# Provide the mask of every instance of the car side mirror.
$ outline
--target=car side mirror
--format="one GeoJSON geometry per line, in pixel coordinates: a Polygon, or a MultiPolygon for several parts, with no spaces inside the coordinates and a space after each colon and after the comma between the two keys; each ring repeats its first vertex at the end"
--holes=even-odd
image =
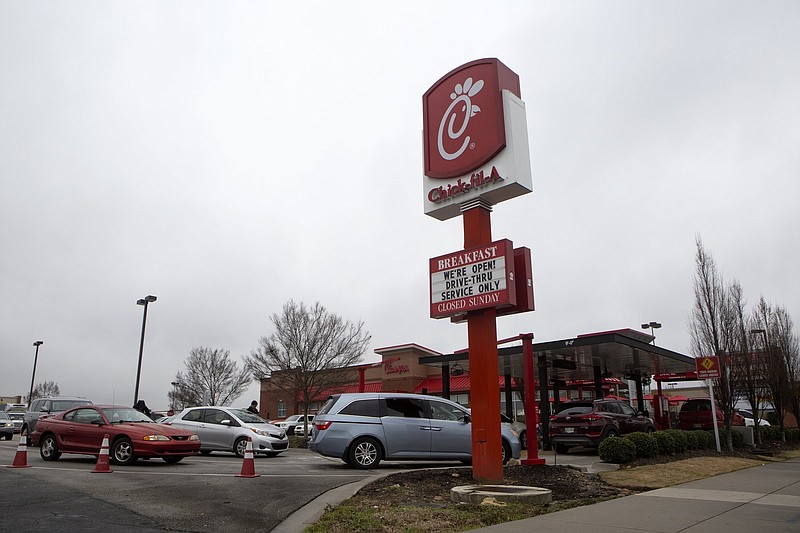
{"type": "Polygon", "coordinates": [[[225,425],[230,426],[232,425],[232,421],[229,419],[225,419],[220,422],[221,425],[225,425]]]}
{"type": "Polygon", "coordinates": [[[463,418],[463,422],[466,424],[471,423],[471,417],[469,414],[465,414],[463,418]]]}
{"type": "Polygon", "coordinates": [[[98,418],[91,420],[90,423],[96,425],[100,426],[104,425],[104,422],[102,418],[98,418]]]}

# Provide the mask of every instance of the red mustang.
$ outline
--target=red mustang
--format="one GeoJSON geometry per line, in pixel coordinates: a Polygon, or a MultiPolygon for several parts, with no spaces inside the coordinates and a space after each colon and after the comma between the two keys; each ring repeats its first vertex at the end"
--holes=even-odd
{"type": "Polygon", "coordinates": [[[109,435],[109,454],[111,462],[121,465],[131,465],[139,458],[161,457],[166,463],[177,463],[187,456],[198,455],[201,443],[197,435],[189,431],[156,423],[144,414],[132,408],[116,406],[86,405],[71,409],[53,416],[39,419],[35,429],[30,436],[32,446],[40,446],[40,456],[47,461],[57,460],[63,453],[98,455],[105,435],[109,435]]]}

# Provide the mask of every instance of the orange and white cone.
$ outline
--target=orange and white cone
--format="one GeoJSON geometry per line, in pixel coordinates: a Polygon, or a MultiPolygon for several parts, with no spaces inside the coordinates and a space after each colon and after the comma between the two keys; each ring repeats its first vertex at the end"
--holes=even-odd
{"type": "Polygon", "coordinates": [[[251,478],[258,477],[261,475],[255,473],[254,455],[253,452],[252,438],[248,437],[242,468],[241,473],[235,477],[240,477],[251,478]]]}
{"type": "Polygon", "coordinates": [[[95,469],[90,472],[95,473],[109,473],[113,472],[110,467],[109,454],[109,435],[105,434],[102,442],[95,469]]]}
{"type": "Polygon", "coordinates": [[[11,465],[8,465],[8,467],[13,468],[23,468],[32,466],[27,464],[27,436],[20,436],[18,447],[15,456],[11,465]]]}

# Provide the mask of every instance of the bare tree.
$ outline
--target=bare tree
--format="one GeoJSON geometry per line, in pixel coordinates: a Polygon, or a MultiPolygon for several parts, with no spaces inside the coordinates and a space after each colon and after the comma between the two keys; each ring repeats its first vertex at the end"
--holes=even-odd
{"type": "Polygon", "coordinates": [[[734,281],[728,290],[728,307],[732,329],[730,343],[731,373],[730,371],[731,386],[736,396],[745,398],[751,406],[754,416],[754,428],[756,441],[761,445],[761,436],[758,430],[760,419],[761,405],[765,392],[764,370],[764,357],[758,353],[753,353],[752,344],[750,340],[751,331],[756,327],[753,317],[749,316],[745,308],[745,303],[741,286],[738,281],[734,281]]]}
{"type": "MultiPolygon", "coordinates": [[[[699,235],[696,240],[694,292],[694,304],[689,324],[692,351],[695,357],[703,357],[711,355],[719,356],[721,378],[714,380],[713,384],[717,399],[723,412],[725,429],[730,430],[734,406],[736,398],[730,379],[729,349],[731,345],[731,338],[736,329],[732,321],[735,316],[721,275],[717,270],[714,259],[704,247],[699,235]]],[[[732,435],[727,431],[726,447],[732,451],[733,447],[732,435]]]]}
{"type": "Polygon", "coordinates": [[[228,405],[244,393],[252,380],[250,370],[245,366],[240,370],[236,362],[230,359],[230,351],[205,347],[198,347],[191,350],[190,354],[184,362],[186,368],[185,372],[178,372],[176,376],[177,385],[172,393],[175,398],[174,404],[183,406],[198,405],[207,401],[211,405],[228,405]]]}
{"type": "Polygon", "coordinates": [[[46,381],[46,382],[37,384],[34,389],[32,394],[32,398],[27,398],[26,394],[27,403],[29,403],[36,399],[40,398],[58,396],[60,395],[60,391],[58,385],[53,381],[46,381]]]}
{"type": "Polygon", "coordinates": [[[787,310],[779,306],[776,310],[776,322],[777,328],[776,345],[783,358],[786,369],[787,384],[785,408],[792,412],[796,420],[800,420],[800,340],[793,330],[793,322],[787,310]]]}
{"type": "Polygon", "coordinates": [[[318,302],[312,308],[291,300],[283,306],[281,314],[274,314],[269,318],[276,330],[270,336],[260,338],[258,348],[245,358],[248,367],[256,379],[269,378],[272,385],[294,398],[301,394],[304,414],[308,415],[308,405],[326,391],[349,382],[353,370],[346,368],[360,362],[371,338],[361,321],[352,323],[329,311],[318,302]]]}
{"type": "Polygon", "coordinates": [[[781,439],[785,440],[784,416],[787,410],[795,413],[799,410],[797,389],[800,352],[797,336],[793,332],[793,322],[785,308],[768,304],[762,296],[756,312],[758,327],[758,333],[762,333],[762,344],[765,357],[765,376],[771,405],[777,418],[781,434],[781,439]]]}

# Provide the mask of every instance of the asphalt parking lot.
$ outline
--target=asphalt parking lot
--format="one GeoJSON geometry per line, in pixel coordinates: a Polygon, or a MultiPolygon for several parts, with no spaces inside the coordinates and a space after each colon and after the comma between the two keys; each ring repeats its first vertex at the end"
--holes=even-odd
{"type": "Polygon", "coordinates": [[[181,463],[169,465],[158,459],[142,461],[127,467],[112,465],[113,473],[92,473],[96,463],[92,456],[64,455],[56,462],[46,462],[41,459],[38,448],[29,447],[27,451],[28,468],[9,468],[17,451],[18,435],[13,440],[0,442],[0,488],[3,496],[0,502],[0,515],[5,529],[32,531],[106,531],[114,529],[115,533],[161,531],[270,531],[293,512],[328,490],[383,473],[411,468],[410,464],[382,464],[378,470],[360,471],[350,468],[341,461],[322,457],[305,449],[291,449],[274,458],[256,456],[254,463],[258,478],[239,478],[243,461],[232,454],[220,453],[186,458],[181,463]]]}

